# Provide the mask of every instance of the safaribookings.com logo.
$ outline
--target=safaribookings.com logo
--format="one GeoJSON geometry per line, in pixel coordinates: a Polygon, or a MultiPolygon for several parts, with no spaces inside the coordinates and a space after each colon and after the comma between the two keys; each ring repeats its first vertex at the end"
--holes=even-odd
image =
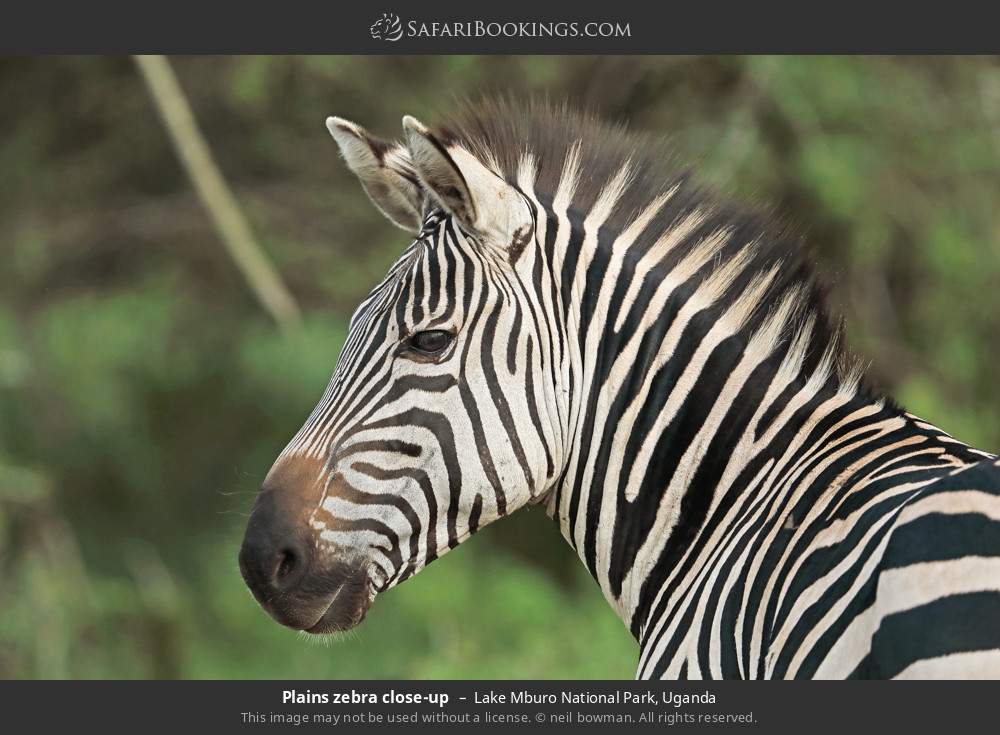
{"type": "Polygon", "coordinates": [[[381,18],[371,25],[370,30],[371,37],[376,40],[395,41],[399,40],[403,34],[403,28],[399,16],[391,13],[383,13],[381,18]]]}
{"type": "Polygon", "coordinates": [[[409,38],[574,38],[578,37],[597,38],[614,38],[631,37],[630,23],[619,21],[589,22],[568,21],[534,22],[497,22],[475,21],[423,22],[409,19],[405,25],[395,13],[383,13],[381,17],[369,27],[372,39],[393,42],[405,36],[409,38]]]}

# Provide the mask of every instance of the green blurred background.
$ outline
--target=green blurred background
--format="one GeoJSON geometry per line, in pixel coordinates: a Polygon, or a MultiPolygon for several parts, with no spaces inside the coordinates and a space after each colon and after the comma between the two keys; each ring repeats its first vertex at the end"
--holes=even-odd
{"type": "Polygon", "coordinates": [[[432,122],[459,96],[494,91],[566,97],[640,129],[669,133],[681,159],[695,166],[702,180],[725,193],[769,208],[806,231],[856,349],[872,360],[872,375],[908,408],[968,441],[993,450],[1000,448],[1000,65],[997,58],[753,57],[298,57],[178,58],[173,64],[209,143],[261,242],[304,310],[302,326],[282,334],[267,317],[230,261],[174,154],[135,66],[128,58],[0,58],[0,593],[0,677],[527,677],[631,677],[637,648],[541,510],[529,509],[491,527],[404,585],[381,596],[361,629],[325,646],[275,625],[254,603],[240,580],[235,557],[252,496],[271,462],[313,407],[331,372],[351,309],[406,244],[406,237],[379,217],[341,163],[322,122],[329,113],[347,117],[394,138],[404,112],[432,122]]]}

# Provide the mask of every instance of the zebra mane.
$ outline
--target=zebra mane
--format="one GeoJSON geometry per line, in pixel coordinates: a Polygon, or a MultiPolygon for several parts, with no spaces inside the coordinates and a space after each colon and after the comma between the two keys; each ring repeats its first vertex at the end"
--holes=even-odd
{"type": "Polygon", "coordinates": [[[734,300],[756,280],[773,271],[774,275],[746,325],[749,333],[760,329],[781,304],[790,300],[795,303],[781,332],[780,341],[797,348],[799,364],[807,371],[821,370],[835,380],[840,389],[892,402],[865,383],[865,369],[845,345],[843,319],[832,319],[827,306],[827,287],[816,275],[801,235],[772,215],[722,201],[694,183],[689,170],[670,167],[674,156],[664,140],[628,130],[624,124],[604,121],[592,113],[544,100],[521,102],[506,98],[486,98],[478,102],[462,102],[435,132],[445,145],[461,145],[512,185],[527,162],[533,170],[535,195],[548,204],[559,186],[567,159],[576,156],[579,174],[569,207],[583,214],[591,210],[613,180],[627,170],[624,186],[604,226],[620,233],[659,197],[667,201],[644,227],[644,233],[662,233],[692,214],[698,217],[697,235],[685,238],[688,249],[696,247],[708,232],[726,231],[731,234],[715,258],[720,263],[736,257],[746,262],[742,275],[728,291],[727,299],[734,300]]]}

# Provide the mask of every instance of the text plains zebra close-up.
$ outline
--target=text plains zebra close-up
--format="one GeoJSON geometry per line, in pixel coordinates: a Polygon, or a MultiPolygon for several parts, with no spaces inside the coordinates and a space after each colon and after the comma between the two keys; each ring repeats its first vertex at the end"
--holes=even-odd
{"type": "Polygon", "coordinates": [[[242,574],[258,602],[281,624],[318,634],[357,626],[377,595],[407,579],[487,524],[534,502],[543,505],[641,647],[637,676],[671,678],[1000,677],[1000,468],[994,455],[968,447],[869,386],[860,362],[849,353],[796,233],[766,216],[716,200],[671,167],[665,150],[653,140],[558,106],[489,102],[469,107],[433,131],[409,116],[403,119],[404,143],[387,143],[345,119],[326,121],[344,159],[380,212],[415,239],[354,314],[333,378],[310,417],[274,463],[254,504],[239,557],[242,574]]]}

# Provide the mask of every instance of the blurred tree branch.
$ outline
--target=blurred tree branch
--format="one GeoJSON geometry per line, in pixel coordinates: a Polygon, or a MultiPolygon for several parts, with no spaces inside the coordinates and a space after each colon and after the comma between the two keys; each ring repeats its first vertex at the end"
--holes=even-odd
{"type": "Polygon", "coordinates": [[[184,167],[229,254],[259,301],[283,330],[299,322],[300,312],[295,300],[255,239],[248,222],[223,177],[195,120],[189,104],[166,57],[157,55],[138,55],[133,57],[140,71],[171,140],[184,167]]]}
{"type": "MultiPolygon", "coordinates": [[[[994,69],[983,70],[980,79],[980,94],[982,110],[992,133],[996,154],[1000,159],[1000,70],[994,69]]],[[[994,247],[1000,253],[1000,228],[997,228],[994,239],[994,247]]]]}

